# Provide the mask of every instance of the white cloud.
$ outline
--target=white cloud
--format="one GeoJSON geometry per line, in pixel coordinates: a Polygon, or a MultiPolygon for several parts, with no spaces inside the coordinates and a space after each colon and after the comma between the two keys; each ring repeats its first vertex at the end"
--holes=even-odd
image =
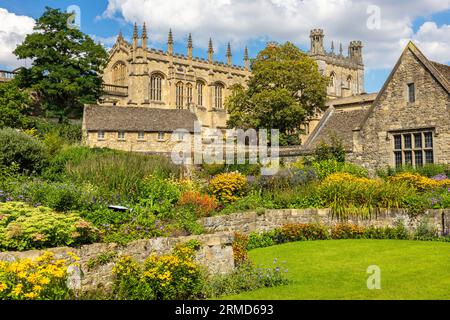
{"type": "Polygon", "coordinates": [[[0,64],[12,69],[16,67],[21,66],[23,62],[18,61],[13,52],[17,45],[23,41],[27,34],[31,33],[35,24],[35,20],[33,18],[26,16],[19,16],[13,13],[8,12],[6,9],[0,8],[0,64]]]}
{"type": "Polygon", "coordinates": [[[269,40],[284,41],[289,40],[309,49],[309,31],[313,28],[324,28],[326,48],[330,48],[331,40],[335,40],[335,48],[342,41],[345,51],[350,40],[363,40],[365,48],[365,61],[368,68],[390,68],[402,51],[405,41],[412,39],[432,58],[445,62],[450,60],[448,48],[450,44],[448,24],[440,27],[432,23],[425,23],[415,35],[412,22],[419,17],[429,18],[434,13],[450,9],[450,0],[372,0],[357,1],[344,0],[172,0],[110,0],[102,18],[122,19],[129,23],[137,22],[141,24],[145,21],[149,27],[152,41],[159,45],[165,42],[168,29],[172,27],[176,40],[184,40],[189,32],[193,33],[195,45],[205,49],[210,35],[222,50],[226,42],[232,41],[234,47],[242,47],[245,42],[256,40],[265,41],[269,40]],[[368,14],[367,9],[371,4],[380,7],[380,30],[370,30],[367,26],[368,14]]]}

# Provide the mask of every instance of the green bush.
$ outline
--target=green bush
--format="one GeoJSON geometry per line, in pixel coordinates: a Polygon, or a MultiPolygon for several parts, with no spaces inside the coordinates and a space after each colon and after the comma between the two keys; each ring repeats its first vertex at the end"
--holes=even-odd
{"type": "Polygon", "coordinates": [[[438,175],[443,174],[450,177],[450,166],[442,164],[427,164],[421,167],[404,166],[397,168],[389,167],[382,169],[378,169],[377,174],[379,177],[386,178],[397,175],[397,174],[406,172],[413,173],[417,173],[423,176],[430,178],[434,177],[438,175]]]}
{"type": "Polygon", "coordinates": [[[240,212],[253,211],[251,210],[261,211],[267,209],[276,208],[273,202],[267,198],[263,196],[261,192],[253,191],[246,196],[236,201],[225,206],[220,212],[220,214],[228,214],[240,212]]]}
{"type": "Polygon", "coordinates": [[[145,178],[141,184],[140,193],[140,204],[150,209],[151,211],[164,217],[165,214],[169,214],[173,207],[178,201],[182,193],[180,186],[178,184],[171,180],[163,178],[158,175],[152,175],[145,178]]]}
{"type": "Polygon", "coordinates": [[[37,139],[26,134],[20,131],[8,128],[0,129],[0,165],[9,166],[14,163],[18,164],[21,171],[34,172],[39,172],[43,169],[47,162],[47,152],[44,144],[37,139]]]}
{"type": "Polygon", "coordinates": [[[57,134],[65,144],[72,144],[81,142],[82,134],[82,129],[81,124],[76,124],[53,122],[43,118],[32,118],[33,127],[37,130],[37,132],[41,138],[44,138],[47,134],[52,133],[57,134]]]}
{"type": "Polygon", "coordinates": [[[323,161],[334,160],[341,163],[345,162],[345,157],[346,153],[341,140],[335,136],[331,136],[331,143],[329,144],[322,141],[320,145],[316,148],[315,153],[315,159],[319,162],[323,161]]]}
{"type": "Polygon", "coordinates": [[[277,242],[280,243],[300,241],[321,240],[325,240],[329,238],[328,231],[323,225],[317,224],[287,224],[282,227],[277,234],[278,237],[277,242]]]}
{"type": "Polygon", "coordinates": [[[315,173],[320,180],[322,180],[332,174],[339,173],[348,173],[354,176],[359,177],[368,177],[368,171],[364,168],[350,163],[346,163],[340,162],[334,159],[328,159],[330,160],[325,160],[312,163],[312,168],[314,169],[315,173]]]}
{"type": "Polygon", "coordinates": [[[81,188],[73,184],[69,183],[50,182],[37,179],[32,180],[27,180],[9,185],[12,199],[25,200],[32,204],[38,204],[46,206],[60,212],[64,212],[81,209],[89,206],[88,200],[89,194],[85,193],[81,188]]]}
{"type": "Polygon", "coordinates": [[[279,231],[275,230],[273,231],[262,233],[251,233],[248,237],[248,243],[247,248],[248,250],[252,250],[258,248],[263,248],[272,246],[277,244],[277,240],[276,240],[278,237],[279,231]]]}
{"type": "Polygon", "coordinates": [[[0,203],[0,249],[8,251],[15,250],[23,251],[24,250],[49,248],[53,247],[70,246],[92,243],[98,239],[98,231],[88,222],[82,219],[78,215],[72,214],[62,214],[56,213],[49,208],[43,207],[39,207],[35,208],[19,202],[9,202],[5,203],[0,203]]]}
{"type": "Polygon", "coordinates": [[[248,262],[242,264],[231,273],[227,275],[216,275],[211,277],[204,282],[203,293],[205,298],[213,299],[228,295],[233,295],[262,288],[275,287],[289,284],[289,280],[286,279],[285,274],[289,271],[275,259],[273,264],[270,266],[263,266],[255,267],[252,263],[248,262]]]}

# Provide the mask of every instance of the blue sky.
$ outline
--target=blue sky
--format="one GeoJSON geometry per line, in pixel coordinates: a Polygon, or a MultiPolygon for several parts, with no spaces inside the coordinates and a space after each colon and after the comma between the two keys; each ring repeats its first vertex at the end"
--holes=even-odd
{"type": "Polygon", "coordinates": [[[4,20],[0,28],[0,68],[10,69],[25,62],[16,62],[10,52],[32,29],[32,18],[37,19],[47,6],[65,9],[71,5],[78,5],[81,10],[81,29],[106,45],[111,46],[120,29],[126,38],[130,38],[135,20],[141,25],[145,20],[149,27],[151,46],[164,50],[168,29],[173,28],[176,42],[175,51],[182,53],[186,51],[186,39],[189,32],[194,33],[194,55],[206,57],[207,40],[212,37],[215,44],[215,59],[225,61],[225,48],[229,40],[232,44],[234,64],[241,64],[245,44],[249,47],[250,55],[255,56],[265,45],[267,41],[291,41],[304,50],[309,50],[309,30],[313,28],[323,28],[326,36],[325,45],[328,50],[333,39],[336,47],[343,42],[345,53],[350,40],[363,40],[366,66],[366,92],[375,92],[379,90],[408,40],[413,40],[430,59],[448,64],[450,60],[450,0],[395,1],[381,0],[365,1],[335,0],[155,0],[0,0],[0,19],[4,20]],[[377,27],[370,27],[368,23],[380,21],[377,27]]]}

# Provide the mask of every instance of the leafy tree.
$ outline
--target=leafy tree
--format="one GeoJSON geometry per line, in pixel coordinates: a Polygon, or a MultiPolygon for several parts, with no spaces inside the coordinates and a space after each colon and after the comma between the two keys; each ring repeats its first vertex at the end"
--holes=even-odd
{"type": "Polygon", "coordinates": [[[100,75],[101,70],[107,61],[107,53],[101,45],[95,44],[91,38],[69,24],[71,14],[62,12],[58,9],[47,8],[43,15],[37,20],[34,32],[26,37],[23,43],[16,48],[14,52],[19,59],[32,59],[32,67],[28,69],[22,69],[19,73],[17,78],[21,87],[30,88],[36,93],[38,99],[42,105],[43,110],[54,116],[58,116],[61,122],[64,117],[71,115],[81,115],[83,103],[94,103],[100,95],[102,81],[100,75]]]}
{"type": "Polygon", "coordinates": [[[346,155],[345,149],[342,143],[342,140],[337,137],[334,133],[330,138],[331,140],[329,144],[324,141],[322,141],[315,151],[315,160],[318,162],[330,160],[334,160],[340,163],[344,163],[346,155]]]}
{"type": "Polygon", "coordinates": [[[15,81],[8,81],[10,82],[0,83],[0,128],[6,127],[17,128],[21,128],[26,127],[28,121],[25,114],[31,101],[28,93],[24,91],[19,89],[15,81]]]}
{"type": "Polygon", "coordinates": [[[328,79],[321,74],[315,61],[299,50],[294,44],[288,42],[282,45],[270,45],[260,52],[257,57],[252,63],[252,76],[249,81],[247,90],[237,85],[233,87],[231,96],[227,99],[226,106],[230,114],[230,118],[228,122],[228,127],[263,129],[279,129],[283,141],[292,142],[296,140],[291,138],[297,136],[301,130],[301,125],[307,121],[308,117],[312,116],[316,108],[324,109],[326,98],[326,88],[328,79]]]}

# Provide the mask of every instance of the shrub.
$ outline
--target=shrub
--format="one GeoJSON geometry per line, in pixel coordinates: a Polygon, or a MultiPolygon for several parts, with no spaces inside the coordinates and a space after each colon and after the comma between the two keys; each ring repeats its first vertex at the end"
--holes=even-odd
{"type": "Polygon", "coordinates": [[[360,239],[364,237],[364,233],[365,231],[363,227],[354,224],[348,223],[339,223],[332,227],[331,232],[331,238],[334,239],[360,239]]]}
{"type": "Polygon", "coordinates": [[[171,211],[173,205],[177,203],[181,195],[181,191],[179,185],[175,181],[163,178],[157,175],[155,175],[146,177],[142,183],[142,186],[140,190],[140,194],[141,198],[140,203],[148,208],[155,213],[160,215],[163,217],[171,211]]]}
{"type": "Polygon", "coordinates": [[[221,174],[215,177],[210,181],[209,188],[211,192],[217,199],[223,203],[230,203],[236,201],[242,197],[245,193],[245,189],[247,182],[246,178],[241,174],[236,172],[234,173],[227,173],[221,174]]]}
{"type": "Polygon", "coordinates": [[[47,155],[45,146],[37,139],[30,136],[22,132],[12,129],[6,128],[0,130],[0,164],[2,165],[9,166],[14,163],[18,164],[21,171],[36,172],[40,172],[44,167],[47,161],[47,155]]]}
{"type": "Polygon", "coordinates": [[[340,162],[334,159],[327,160],[319,161],[312,163],[312,167],[314,171],[318,178],[322,180],[326,178],[330,175],[337,173],[347,173],[352,175],[356,177],[367,178],[368,176],[368,172],[366,169],[353,164],[340,162]]]}
{"type": "Polygon", "coordinates": [[[191,210],[195,213],[197,217],[208,217],[218,208],[218,204],[214,196],[208,196],[199,192],[189,191],[184,193],[183,193],[178,201],[178,205],[191,210]]]}
{"type": "Polygon", "coordinates": [[[86,203],[88,196],[81,188],[70,183],[48,182],[36,179],[34,180],[27,180],[23,182],[10,185],[12,196],[13,197],[20,200],[24,199],[31,204],[41,204],[60,212],[65,212],[80,209],[87,205],[86,203]]]}
{"type": "Polygon", "coordinates": [[[252,191],[247,195],[240,199],[235,202],[226,205],[220,212],[220,214],[227,214],[241,212],[249,211],[251,210],[262,211],[266,209],[275,208],[274,204],[271,200],[264,196],[263,196],[261,192],[252,191]]]}
{"type": "Polygon", "coordinates": [[[317,147],[315,151],[315,155],[316,161],[333,160],[340,162],[345,162],[345,157],[346,153],[341,141],[334,135],[331,139],[331,144],[323,142],[317,147]]]}
{"type": "Polygon", "coordinates": [[[119,299],[130,300],[171,300],[192,299],[199,298],[203,282],[201,267],[194,260],[195,251],[184,245],[175,248],[172,255],[152,256],[147,259],[142,266],[137,263],[130,257],[125,257],[121,258],[112,271],[115,275],[114,290],[119,299]]]}
{"type": "Polygon", "coordinates": [[[261,233],[251,233],[248,237],[248,241],[247,248],[248,250],[252,250],[258,248],[263,248],[273,246],[277,244],[277,240],[279,232],[280,231],[276,230],[273,231],[261,233]]]}
{"type": "Polygon", "coordinates": [[[75,124],[54,122],[41,118],[33,118],[33,126],[36,130],[39,136],[43,138],[50,133],[54,133],[58,135],[66,144],[72,144],[76,143],[81,142],[82,134],[82,129],[81,124],[75,124]]]}
{"type": "Polygon", "coordinates": [[[420,174],[408,172],[403,172],[389,178],[390,181],[397,182],[404,182],[420,191],[433,190],[444,187],[450,187],[450,180],[445,176],[438,176],[434,178],[434,179],[422,176],[420,174]]]}
{"type": "Polygon", "coordinates": [[[208,279],[205,283],[203,290],[205,297],[210,299],[219,298],[225,295],[234,295],[242,292],[255,290],[260,288],[280,286],[288,284],[290,282],[285,278],[285,274],[289,271],[275,260],[272,266],[265,266],[255,267],[252,263],[248,262],[240,265],[231,273],[227,275],[216,275],[208,279]]]}
{"type": "Polygon", "coordinates": [[[21,250],[39,249],[64,246],[75,246],[83,244],[93,243],[98,237],[98,231],[88,222],[73,214],[59,214],[52,211],[51,209],[43,207],[34,208],[18,202],[10,202],[6,203],[0,203],[0,250],[21,250]]]}
{"type": "Polygon", "coordinates": [[[249,241],[248,237],[243,234],[239,233],[235,233],[235,236],[234,241],[232,245],[233,252],[235,265],[238,266],[245,263],[249,261],[248,252],[248,245],[249,241]]]}
{"type": "Polygon", "coordinates": [[[278,243],[301,241],[316,240],[324,240],[328,239],[328,233],[327,229],[323,226],[319,224],[287,224],[280,229],[278,233],[278,243]]]}
{"type": "Polygon", "coordinates": [[[0,300],[64,300],[69,298],[69,290],[66,285],[67,279],[67,269],[69,265],[79,259],[75,255],[68,253],[72,261],[61,259],[57,261],[52,253],[47,252],[34,260],[28,259],[24,259],[14,262],[6,262],[0,261],[0,300]]]}

